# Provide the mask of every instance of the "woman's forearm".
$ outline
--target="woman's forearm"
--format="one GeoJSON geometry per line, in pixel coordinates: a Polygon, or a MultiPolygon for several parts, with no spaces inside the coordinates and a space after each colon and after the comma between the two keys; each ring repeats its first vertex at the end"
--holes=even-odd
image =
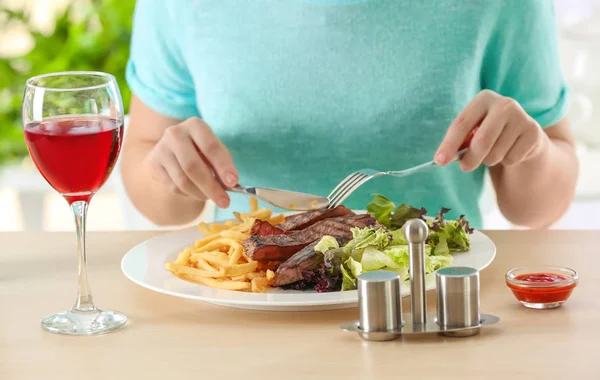
{"type": "Polygon", "coordinates": [[[154,223],[161,226],[172,225],[181,225],[191,223],[199,217],[205,206],[205,202],[191,197],[174,193],[163,184],[156,181],[151,177],[146,158],[154,145],[149,143],[136,142],[136,144],[124,147],[121,167],[123,180],[126,191],[134,206],[145,216],[154,223]]]}
{"type": "Polygon", "coordinates": [[[500,165],[490,168],[491,177],[497,194],[498,205],[503,215],[511,222],[517,225],[535,228],[547,227],[556,222],[569,207],[574,197],[579,168],[578,162],[572,142],[561,138],[554,138],[550,136],[547,140],[547,147],[534,157],[515,166],[508,166],[500,165]]]}

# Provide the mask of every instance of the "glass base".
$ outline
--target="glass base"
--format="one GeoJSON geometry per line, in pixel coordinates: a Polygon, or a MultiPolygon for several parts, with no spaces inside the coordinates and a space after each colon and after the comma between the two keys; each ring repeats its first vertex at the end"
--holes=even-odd
{"type": "Polygon", "coordinates": [[[52,333],[68,335],[94,335],[101,334],[120,329],[125,326],[127,322],[127,318],[124,314],[113,311],[105,311],[94,309],[87,311],[72,309],[72,310],[61,312],[44,318],[41,323],[43,329],[52,333]]]}
{"type": "Polygon", "coordinates": [[[556,308],[562,305],[563,302],[559,302],[541,303],[535,303],[520,301],[521,304],[528,308],[537,309],[551,309],[556,308]]]}

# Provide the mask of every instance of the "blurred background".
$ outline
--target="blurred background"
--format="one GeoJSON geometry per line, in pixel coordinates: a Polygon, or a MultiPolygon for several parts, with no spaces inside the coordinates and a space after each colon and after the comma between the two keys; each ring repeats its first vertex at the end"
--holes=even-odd
{"type": "MultiPolygon", "coordinates": [[[[73,229],[71,213],[64,200],[44,181],[28,158],[20,126],[20,111],[24,83],[28,77],[42,73],[72,70],[94,70],[112,73],[118,80],[126,109],[129,102],[130,92],[124,79],[124,70],[129,52],[129,44],[135,0],[0,0],[0,231],[52,231],[73,229]]],[[[557,229],[600,229],[600,198],[600,47],[600,0],[539,0],[555,1],[560,32],[561,57],[564,73],[573,91],[569,114],[577,139],[577,149],[581,164],[581,172],[576,201],[564,218],[553,227],[557,229]]],[[[139,230],[157,229],[135,210],[126,197],[117,172],[94,198],[88,220],[88,230],[139,230]]],[[[489,183],[481,203],[485,213],[485,229],[508,229],[515,228],[502,217],[495,205],[494,195],[489,183]]],[[[210,220],[213,208],[209,206],[200,219],[210,220]]]]}

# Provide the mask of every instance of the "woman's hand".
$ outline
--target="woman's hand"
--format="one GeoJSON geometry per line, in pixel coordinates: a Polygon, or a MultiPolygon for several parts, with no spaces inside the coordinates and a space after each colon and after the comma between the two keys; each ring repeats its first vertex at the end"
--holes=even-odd
{"type": "Polygon", "coordinates": [[[209,126],[202,120],[198,118],[190,118],[178,124],[173,125],[167,128],[160,139],[149,154],[147,158],[152,178],[167,185],[173,192],[204,200],[208,198],[214,201],[219,207],[224,208],[229,206],[230,200],[225,190],[217,178],[227,187],[231,187],[237,184],[238,174],[229,151],[215,135],[209,126]]]}
{"type": "Polygon", "coordinates": [[[435,162],[440,165],[448,164],[461,147],[465,141],[472,137],[468,150],[461,160],[461,169],[465,171],[475,170],[482,163],[488,166],[502,165],[511,166],[517,165],[538,155],[548,147],[549,139],[537,122],[526,113],[517,101],[488,90],[483,90],[470,102],[451,124],[434,158],[435,162]],[[469,137],[471,130],[479,126],[473,135],[469,137]]]}

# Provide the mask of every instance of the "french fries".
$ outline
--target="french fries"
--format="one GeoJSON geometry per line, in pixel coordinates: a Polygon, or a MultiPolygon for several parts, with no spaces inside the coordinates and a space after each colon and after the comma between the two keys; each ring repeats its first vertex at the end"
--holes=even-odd
{"type": "Polygon", "coordinates": [[[167,270],[173,271],[182,275],[194,277],[196,276],[203,277],[224,277],[225,275],[223,271],[207,271],[190,267],[184,265],[171,263],[167,263],[165,266],[167,270]]]}
{"type": "Polygon", "coordinates": [[[269,221],[270,223],[274,225],[282,223],[285,221],[285,217],[283,214],[279,214],[278,216],[270,218],[269,221]]]}
{"type": "Polygon", "coordinates": [[[253,292],[260,293],[266,291],[274,277],[273,269],[276,263],[260,263],[252,260],[246,253],[242,243],[251,236],[250,231],[255,220],[264,220],[274,225],[285,222],[284,214],[274,215],[271,209],[259,208],[257,199],[250,198],[250,213],[234,212],[235,220],[230,220],[222,224],[212,223],[208,224],[203,222],[199,223],[198,228],[204,237],[198,240],[178,254],[174,262],[166,263],[165,268],[182,279],[218,289],[253,292]]]}
{"type": "Polygon", "coordinates": [[[256,198],[252,197],[250,200],[250,207],[251,213],[252,213],[258,210],[258,200],[256,198]]]}
{"type": "Polygon", "coordinates": [[[258,277],[260,278],[255,278],[251,280],[251,288],[252,292],[264,292],[269,282],[265,277],[258,277]]]}

